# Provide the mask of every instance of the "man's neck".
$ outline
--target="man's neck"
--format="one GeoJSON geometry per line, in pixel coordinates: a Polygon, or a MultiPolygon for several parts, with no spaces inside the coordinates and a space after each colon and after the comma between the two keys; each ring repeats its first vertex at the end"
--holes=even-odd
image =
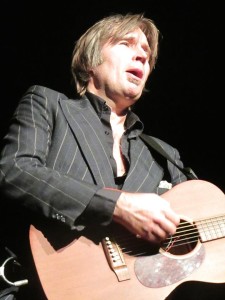
{"type": "Polygon", "coordinates": [[[126,114],[124,115],[120,115],[116,114],[113,110],[112,112],[111,110],[110,121],[112,127],[116,127],[121,128],[119,127],[124,127],[124,123],[126,119],[126,114]]]}

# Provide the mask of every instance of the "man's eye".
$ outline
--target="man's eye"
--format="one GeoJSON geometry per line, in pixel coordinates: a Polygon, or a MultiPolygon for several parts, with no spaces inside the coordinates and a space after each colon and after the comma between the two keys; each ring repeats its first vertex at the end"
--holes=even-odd
{"type": "Polygon", "coordinates": [[[129,44],[129,42],[127,41],[121,41],[120,43],[121,45],[125,45],[128,46],[129,44]]]}

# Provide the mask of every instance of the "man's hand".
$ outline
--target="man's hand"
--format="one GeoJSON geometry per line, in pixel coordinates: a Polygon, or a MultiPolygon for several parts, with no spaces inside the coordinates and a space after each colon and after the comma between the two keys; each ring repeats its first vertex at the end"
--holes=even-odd
{"type": "Polygon", "coordinates": [[[154,243],[159,243],[164,240],[170,235],[173,235],[176,231],[177,226],[179,225],[180,219],[178,215],[171,209],[169,202],[156,194],[152,193],[133,193],[123,192],[117,202],[114,212],[113,218],[115,222],[119,223],[125,227],[130,231],[136,235],[144,239],[154,243]]]}

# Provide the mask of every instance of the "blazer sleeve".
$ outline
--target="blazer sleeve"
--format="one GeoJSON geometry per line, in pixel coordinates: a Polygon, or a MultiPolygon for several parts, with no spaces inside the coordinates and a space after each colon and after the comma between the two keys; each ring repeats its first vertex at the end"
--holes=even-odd
{"type": "MultiPolygon", "coordinates": [[[[9,200],[14,202],[48,218],[67,224],[73,230],[75,221],[84,211],[90,202],[94,197],[101,198],[101,191],[102,187],[61,173],[53,168],[48,166],[48,157],[54,125],[58,111],[58,103],[57,99],[67,97],[62,94],[44,87],[36,86],[32,86],[25,94],[19,103],[11,122],[8,133],[3,140],[4,145],[0,157],[0,187],[1,191],[9,200]]],[[[116,201],[120,193],[111,191],[106,199],[108,205],[104,204],[105,209],[102,213],[100,222],[110,222],[116,201]]]]}

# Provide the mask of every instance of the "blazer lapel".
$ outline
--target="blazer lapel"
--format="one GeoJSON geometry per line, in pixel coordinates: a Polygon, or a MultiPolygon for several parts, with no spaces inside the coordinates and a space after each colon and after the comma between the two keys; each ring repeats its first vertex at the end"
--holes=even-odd
{"type": "Polygon", "coordinates": [[[63,112],[74,134],[76,139],[80,146],[81,152],[83,152],[85,159],[86,159],[97,184],[104,186],[108,186],[112,187],[115,186],[114,181],[113,171],[109,159],[109,155],[107,151],[108,147],[107,143],[105,143],[104,131],[102,129],[102,124],[93,108],[87,99],[83,98],[82,100],[66,100],[60,101],[63,112]]]}

